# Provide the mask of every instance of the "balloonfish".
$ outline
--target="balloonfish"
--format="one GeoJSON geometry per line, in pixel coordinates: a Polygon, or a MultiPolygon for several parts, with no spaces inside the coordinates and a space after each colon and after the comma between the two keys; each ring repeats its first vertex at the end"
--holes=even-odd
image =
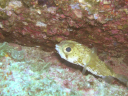
{"type": "Polygon", "coordinates": [[[63,41],[58,44],[56,44],[55,49],[56,49],[58,53],[61,57],[62,58],[70,62],[71,63],[79,65],[83,67],[84,72],[86,72],[86,70],[87,70],[93,74],[97,76],[103,77],[103,78],[107,76],[110,76],[116,78],[120,81],[126,84],[127,86],[128,84],[128,78],[125,76],[118,74],[116,74],[116,73],[112,71],[113,70],[102,61],[99,58],[96,53],[94,49],[91,49],[85,46],[84,45],[74,41],[69,40],[65,40],[63,41]]]}

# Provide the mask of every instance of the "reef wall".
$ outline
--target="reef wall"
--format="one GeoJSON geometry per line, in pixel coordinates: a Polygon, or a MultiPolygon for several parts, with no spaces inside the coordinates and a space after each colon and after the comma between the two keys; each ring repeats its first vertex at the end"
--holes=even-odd
{"type": "Polygon", "coordinates": [[[1,0],[0,3],[0,42],[4,42],[4,41],[16,43],[21,45],[30,46],[41,46],[43,50],[48,51],[53,51],[56,43],[66,39],[74,40],[85,45],[89,47],[95,47],[98,49],[98,53],[100,53],[105,52],[111,56],[115,57],[119,57],[124,56],[124,62],[128,63],[126,59],[128,56],[128,0],[26,0],[1,0]]]}

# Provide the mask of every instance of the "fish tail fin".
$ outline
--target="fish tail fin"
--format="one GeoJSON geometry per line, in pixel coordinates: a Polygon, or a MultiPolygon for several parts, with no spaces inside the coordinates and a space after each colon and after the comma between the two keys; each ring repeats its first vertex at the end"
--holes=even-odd
{"type": "Polygon", "coordinates": [[[115,78],[122,82],[122,83],[126,84],[127,88],[128,86],[128,77],[125,76],[120,74],[116,74],[115,78]]]}
{"type": "Polygon", "coordinates": [[[103,78],[102,76],[103,80],[110,84],[114,81],[114,78],[111,76],[103,76],[103,78]]]}

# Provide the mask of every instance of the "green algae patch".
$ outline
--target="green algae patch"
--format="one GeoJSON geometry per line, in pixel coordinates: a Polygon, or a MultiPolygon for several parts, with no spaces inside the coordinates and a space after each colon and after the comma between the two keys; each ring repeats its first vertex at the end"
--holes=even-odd
{"type": "Polygon", "coordinates": [[[7,12],[3,11],[0,10],[0,19],[3,19],[1,20],[5,19],[4,20],[10,18],[9,17],[6,13],[7,12]]]}
{"type": "Polygon", "coordinates": [[[10,0],[0,0],[0,6],[1,8],[5,8],[8,4],[10,0]]]}

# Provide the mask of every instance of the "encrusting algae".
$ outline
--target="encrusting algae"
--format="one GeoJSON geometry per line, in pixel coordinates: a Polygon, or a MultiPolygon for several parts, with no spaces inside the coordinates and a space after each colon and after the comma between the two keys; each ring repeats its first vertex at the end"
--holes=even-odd
{"type": "Polygon", "coordinates": [[[83,70],[85,72],[87,70],[92,73],[103,78],[111,76],[118,79],[119,80],[124,83],[128,86],[128,78],[122,75],[117,74],[112,71],[110,67],[109,67],[102,61],[101,61],[94,50],[95,49],[90,49],[87,47],[77,42],[69,40],[65,40],[61,42],[59,43],[61,44],[56,44],[56,48],[55,48],[61,57],[62,58],[70,62],[81,66],[84,67],[83,70]]]}

